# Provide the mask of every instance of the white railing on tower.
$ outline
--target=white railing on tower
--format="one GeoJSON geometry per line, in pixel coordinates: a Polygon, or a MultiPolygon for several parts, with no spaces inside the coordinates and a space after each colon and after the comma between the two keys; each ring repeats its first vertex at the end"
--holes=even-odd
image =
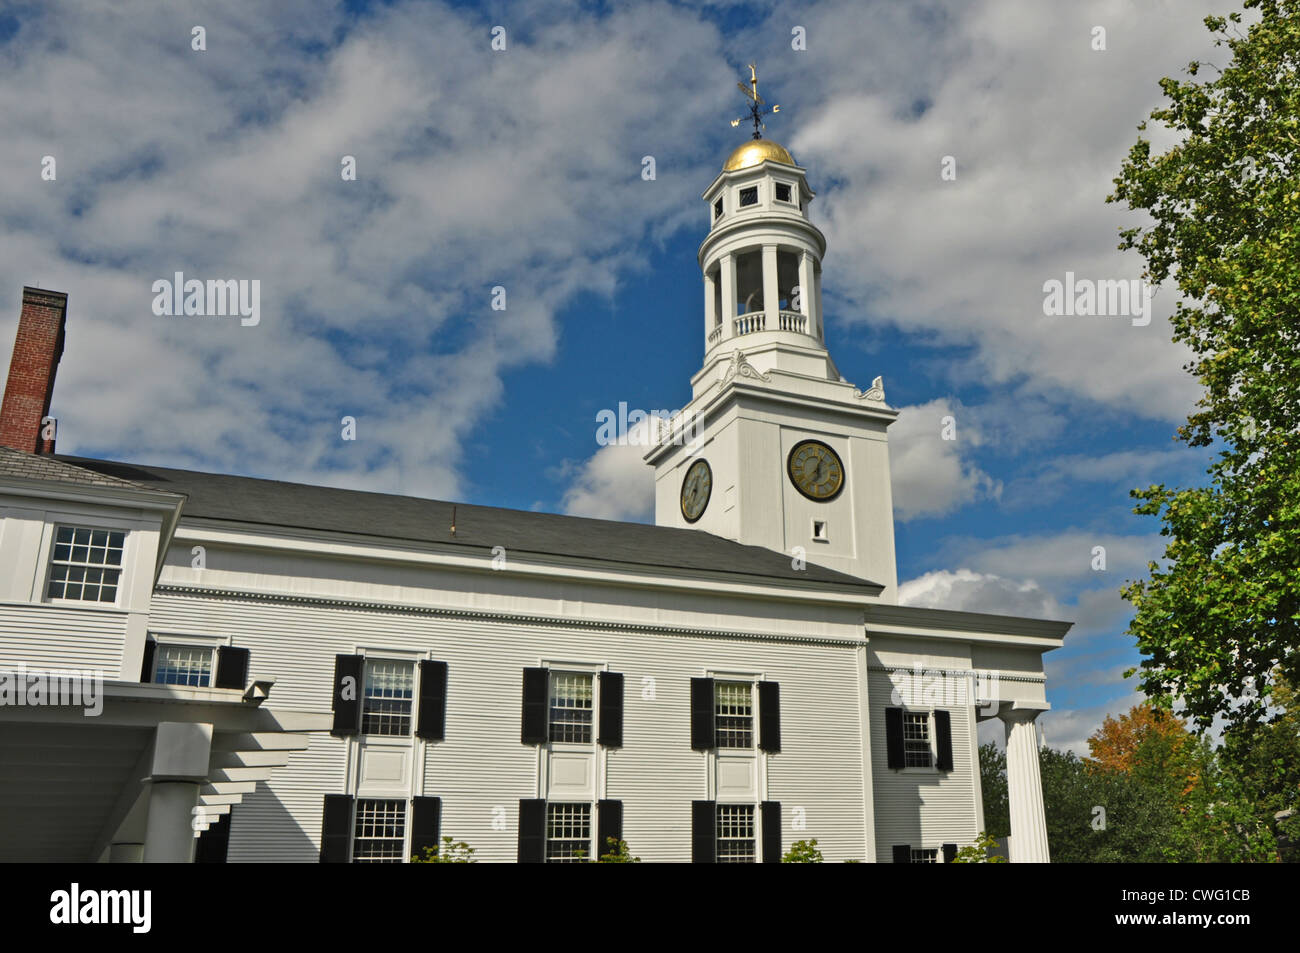
{"type": "Polygon", "coordinates": [[[709,332],[708,339],[708,344],[712,345],[716,343],[720,340],[722,332],[722,325],[717,325],[709,332]]]}
{"type": "Polygon", "coordinates": [[[795,312],[783,310],[779,312],[779,328],[783,331],[791,331],[804,334],[809,333],[807,316],[799,312],[795,312]]]}
{"type": "Polygon", "coordinates": [[[745,313],[737,317],[733,320],[734,335],[738,336],[765,330],[765,313],[761,311],[745,313]]]}

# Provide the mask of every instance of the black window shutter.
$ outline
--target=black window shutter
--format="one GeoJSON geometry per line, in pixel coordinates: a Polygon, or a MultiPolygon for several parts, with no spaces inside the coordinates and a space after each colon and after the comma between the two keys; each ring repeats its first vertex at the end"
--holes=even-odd
{"type": "Polygon", "coordinates": [[[623,804],[621,800],[609,800],[603,799],[598,801],[596,858],[611,851],[611,847],[608,843],[608,839],[612,838],[618,841],[622,841],[623,811],[623,804]]]}
{"type": "Polygon", "coordinates": [[[760,804],[762,828],[762,863],[780,863],[782,856],[781,802],[765,801],[760,804]]]}
{"type": "Polygon", "coordinates": [[[715,801],[697,800],[692,802],[692,863],[716,863],[716,821],[717,809],[715,801]]]}
{"type": "Polygon", "coordinates": [[[201,833],[196,844],[194,863],[226,863],[233,806],[230,811],[219,816],[218,820],[201,833]]]}
{"type": "Polygon", "coordinates": [[[905,766],[903,734],[903,710],[899,708],[885,708],[885,715],[887,760],[887,768],[901,768],[905,766]]]}
{"type": "Polygon", "coordinates": [[[957,846],[955,843],[946,843],[942,845],[942,852],[945,863],[952,863],[956,860],[957,846]]]}
{"type": "Polygon", "coordinates": [[[320,857],[320,863],[347,863],[349,859],[353,808],[353,797],[348,795],[331,794],[324,796],[324,808],[322,826],[320,857]]]}
{"type": "Polygon", "coordinates": [[[421,860],[425,859],[424,851],[426,847],[434,848],[435,853],[440,847],[440,837],[441,801],[439,797],[429,796],[418,796],[413,798],[413,806],[411,828],[411,854],[421,860]]]}
{"type": "Polygon", "coordinates": [[[714,680],[710,678],[693,678],[691,680],[691,747],[695,750],[709,750],[715,747],[714,720],[715,697],[714,692],[714,680]]]}
{"type": "Polygon", "coordinates": [[[358,734],[360,727],[361,703],[361,695],[364,689],[362,680],[364,660],[363,655],[336,655],[333,685],[333,698],[332,705],[334,716],[331,734],[337,736],[344,736],[358,734]]]}
{"type": "Polygon", "coordinates": [[[242,690],[246,688],[250,656],[249,649],[226,645],[218,646],[217,659],[217,667],[213,687],[237,689],[242,690]]]}
{"type": "Polygon", "coordinates": [[[448,667],[446,662],[425,660],[419,662],[419,705],[416,735],[426,740],[437,741],[445,741],[445,722],[448,667]]]}
{"type": "Polygon", "coordinates": [[[600,700],[598,734],[597,743],[606,747],[623,747],[623,720],[624,676],[620,673],[602,671],[598,673],[600,700]]]}
{"type": "Polygon", "coordinates": [[[522,691],[522,711],[521,742],[525,744],[542,744],[548,741],[548,710],[549,683],[548,670],[544,668],[525,668],[523,672],[522,691]]]}
{"type": "Polygon", "coordinates": [[[760,681],[758,685],[759,703],[759,749],[768,752],[779,752],[781,748],[780,717],[780,701],[779,682],[760,681]]]}
{"type": "Polygon", "coordinates": [[[545,858],[546,823],[547,815],[546,801],[542,799],[528,799],[519,801],[519,830],[517,859],[519,863],[543,863],[545,858]]]}
{"type": "Polygon", "coordinates": [[[911,850],[910,845],[893,845],[893,863],[911,863],[911,850]]]}
{"type": "Polygon", "coordinates": [[[149,683],[152,679],[152,672],[157,644],[155,640],[151,639],[146,639],[144,647],[143,659],[140,680],[143,683],[149,683]]]}
{"type": "Polygon", "coordinates": [[[934,715],[937,746],[937,769],[943,771],[952,771],[953,765],[950,712],[946,710],[935,710],[934,715]]]}

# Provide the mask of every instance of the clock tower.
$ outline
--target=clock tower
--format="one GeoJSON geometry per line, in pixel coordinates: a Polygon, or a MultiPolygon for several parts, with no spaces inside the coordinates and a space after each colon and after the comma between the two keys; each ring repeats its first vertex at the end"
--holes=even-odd
{"type": "Polygon", "coordinates": [[[896,579],[892,505],[886,429],[898,415],[886,403],[880,377],[865,391],[842,379],[826,348],[821,300],[821,262],[827,246],[823,234],[807,217],[813,195],[803,170],[783,146],[761,137],[762,102],[751,67],[751,87],[741,86],[749,98],[755,137],[733,152],[704,194],[711,226],[697,254],[704,278],[704,362],[691,381],[693,395],[673,427],[660,429],[658,442],[644,458],[656,469],[656,524],[698,529],[883,584],[882,601],[896,601],[896,579]]]}

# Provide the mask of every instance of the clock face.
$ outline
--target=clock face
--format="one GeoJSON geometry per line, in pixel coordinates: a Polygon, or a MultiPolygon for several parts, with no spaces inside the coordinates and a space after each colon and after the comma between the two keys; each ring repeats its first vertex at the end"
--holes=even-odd
{"type": "Polygon", "coordinates": [[[841,460],[829,446],[817,440],[805,440],[795,445],[788,458],[788,472],[792,482],[802,495],[815,501],[829,501],[839,494],[844,484],[844,470],[841,460]]]}
{"type": "Polygon", "coordinates": [[[712,483],[711,469],[705,459],[697,459],[689,468],[683,481],[681,492],[681,508],[684,518],[689,522],[693,523],[701,517],[710,499],[712,483]]]}

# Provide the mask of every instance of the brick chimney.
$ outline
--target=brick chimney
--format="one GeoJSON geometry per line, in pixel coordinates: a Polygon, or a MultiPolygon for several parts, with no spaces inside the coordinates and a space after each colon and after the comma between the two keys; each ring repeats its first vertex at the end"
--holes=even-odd
{"type": "Polygon", "coordinates": [[[24,286],[21,313],[0,414],[0,445],[36,453],[53,453],[55,441],[43,439],[41,422],[49,413],[57,366],[63,351],[67,294],[24,286]]]}

